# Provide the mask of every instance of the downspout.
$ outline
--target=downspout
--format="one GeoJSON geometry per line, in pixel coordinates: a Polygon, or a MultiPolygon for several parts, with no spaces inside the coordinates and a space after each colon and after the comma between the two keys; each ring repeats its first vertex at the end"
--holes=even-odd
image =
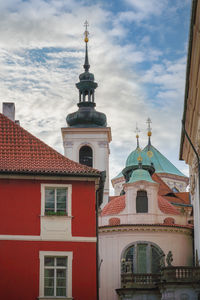
{"type": "Polygon", "coordinates": [[[103,201],[103,195],[104,187],[106,176],[106,171],[102,171],[100,175],[99,187],[96,191],[96,236],[97,240],[96,245],[96,286],[97,290],[96,292],[97,294],[97,298],[95,299],[99,300],[99,265],[100,267],[99,259],[99,242],[98,225],[98,214],[99,208],[103,201]]]}

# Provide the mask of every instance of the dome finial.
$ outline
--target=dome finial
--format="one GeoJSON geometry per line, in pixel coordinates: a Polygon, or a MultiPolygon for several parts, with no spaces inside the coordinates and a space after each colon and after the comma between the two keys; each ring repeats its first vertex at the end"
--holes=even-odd
{"type": "Polygon", "coordinates": [[[147,134],[149,138],[148,143],[148,149],[151,145],[151,139],[152,131],[151,124],[152,122],[150,118],[148,118],[146,122],[148,126],[147,129],[148,133],[147,134]]]}
{"type": "Polygon", "coordinates": [[[137,149],[139,149],[139,133],[140,131],[136,122],[136,129],[135,130],[137,142],[137,149]]]}
{"type": "Polygon", "coordinates": [[[87,20],[86,20],[84,24],[85,29],[84,36],[85,36],[84,40],[86,44],[85,57],[85,61],[84,66],[83,66],[86,72],[88,72],[90,67],[89,62],[88,55],[88,51],[87,44],[89,40],[88,37],[89,33],[87,29],[88,29],[89,24],[87,20]]]}

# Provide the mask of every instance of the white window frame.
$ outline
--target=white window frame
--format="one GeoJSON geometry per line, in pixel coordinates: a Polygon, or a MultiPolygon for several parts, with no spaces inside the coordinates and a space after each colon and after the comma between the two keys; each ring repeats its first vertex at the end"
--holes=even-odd
{"type": "Polygon", "coordinates": [[[67,216],[71,216],[71,211],[72,193],[72,185],[70,184],[41,184],[41,216],[45,216],[45,188],[51,187],[52,188],[66,188],[67,190],[67,207],[66,205],[67,212],[67,216]]]}
{"type": "Polygon", "coordinates": [[[67,251],[41,251],[39,252],[40,266],[40,276],[39,295],[39,299],[47,299],[45,300],[52,299],[72,299],[72,268],[73,252],[67,251]],[[67,293],[66,296],[63,297],[59,296],[44,296],[44,271],[45,267],[44,260],[45,256],[59,257],[66,257],[67,259],[67,264],[66,283],[66,289],[67,293]]]}

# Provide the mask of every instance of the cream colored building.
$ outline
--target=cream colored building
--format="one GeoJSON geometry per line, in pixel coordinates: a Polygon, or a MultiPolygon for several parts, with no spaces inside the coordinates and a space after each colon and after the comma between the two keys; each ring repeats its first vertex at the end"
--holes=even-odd
{"type": "Polygon", "coordinates": [[[186,80],[185,95],[182,132],[181,136],[180,159],[183,159],[189,165],[190,179],[190,188],[191,200],[194,207],[194,241],[196,260],[200,260],[200,196],[199,183],[200,179],[199,174],[200,176],[200,0],[193,0],[192,10],[188,54],[186,80]]]}
{"type": "Polygon", "coordinates": [[[100,257],[101,261],[100,274],[100,300],[109,300],[126,299],[141,300],[197,299],[198,285],[196,278],[186,278],[193,267],[193,225],[192,208],[189,198],[189,193],[181,191],[188,183],[188,179],[155,148],[151,144],[150,138],[149,143],[142,151],[138,147],[130,153],[126,161],[126,166],[112,182],[116,196],[110,197],[110,201],[103,209],[99,218],[100,257]],[[170,252],[173,257],[172,267],[169,262],[170,252]],[[187,280],[192,280],[194,285],[186,284],[187,280]],[[169,178],[169,185],[164,181],[165,177],[169,178]],[[179,193],[177,181],[182,188],[179,193]],[[169,278],[173,278],[173,285],[169,278]],[[180,298],[185,296],[189,298],[180,298]]]}

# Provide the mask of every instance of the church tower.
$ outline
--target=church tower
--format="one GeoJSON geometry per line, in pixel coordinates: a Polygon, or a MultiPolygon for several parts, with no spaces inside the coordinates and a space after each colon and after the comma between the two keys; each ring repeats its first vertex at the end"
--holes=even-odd
{"type": "Polygon", "coordinates": [[[89,72],[90,66],[88,56],[88,29],[87,31],[88,24],[86,20],[85,25],[86,28],[85,33],[85,53],[84,72],[79,77],[79,81],[76,86],[79,91],[79,102],[77,103],[78,111],[68,114],[66,119],[68,127],[62,128],[62,133],[65,157],[80,163],[106,172],[106,178],[104,190],[104,197],[102,207],[108,203],[109,191],[109,155],[110,153],[109,144],[111,140],[111,128],[107,126],[106,114],[96,111],[95,106],[96,106],[95,99],[95,90],[98,86],[94,80],[94,75],[89,72]]]}

